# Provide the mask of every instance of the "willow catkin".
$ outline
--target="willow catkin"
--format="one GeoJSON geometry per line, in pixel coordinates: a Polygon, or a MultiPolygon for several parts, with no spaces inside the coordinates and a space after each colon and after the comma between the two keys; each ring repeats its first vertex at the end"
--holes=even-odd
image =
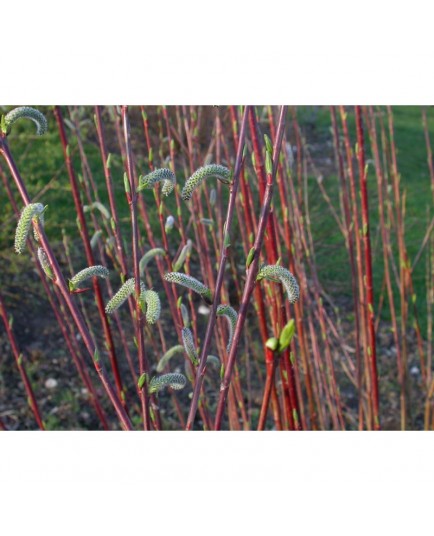
{"type": "Polygon", "coordinates": [[[219,356],[212,355],[208,355],[206,361],[207,365],[211,364],[217,367],[221,365],[220,360],[218,357],[219,356]]]}
{"type": "Polygon", "coordinates": [[[99,265],[95,265],[84,269],[77,273],[69,282],[69,287],[71,291],[72,291],[78,288],[86,281],[94,277],[107,278],[109,277],[109,271],[106,267],[99,265]]]}
{"type": "Polygon", "coordinates": [[[182,303],[180,305],[180,309],[184,327],[189,327],[190,323],[189,315],[187,307],[182,303]]]}
{"type": "Polygon", "coordinates": [[[93,235],[90,241],[90,245],[92,250],[94,250],[102,236],[102,230],[97,230],[93,235]]]}
{"type": "Polygon", "coordinates": [[[196,347],[194,343],[193,334],[189,328],[184,327],[182,330],[182,338],[185,351],[190,360],[194,366],[197,366],[199,362],[199,358],[196,347]]]}
{"type": "Polygon", "coordinates": [[[181,269],[185,262],[187,258],[191,253],[193,242],[189,239],[185,245],[183,247],[178,257],[174,263],[173,264],[173,269],[176,273],[177,272],[181,269]]]}
{"type": "MultiPolygon", "coordinates": [[[[107,314],[113,314],[129,297],[129,296],[133,294],[135,290],[135,279],[134,277],[125,281],[125,282],[112,298],[109,301],[106,305],[105,310],[107,314]]],[[[141,296],[146,292],[146,288],[143,282],[140,282],[141,296]]]]}
{"type": "Polygon", "coordinates": [[[164,275],[164,279],[169,282],[177,284],[183,286],[192,290],[202,296],[208,304],[212,304],[213,300],[211,290],[206,286],[202,283],[193,277],[183,273],[175,272],[169,272],[164,275]]]}
{"type": "Polygon", "coordinates": [[[216,314],[219,316],[223,316],[227,319],[228,323],[229,331],[229,336],[227,346],[227,351],[229,354],[233,338],[234,331],[238,316],[236,311],[232,307],[228,305],[221,304],[217,307],[216,314]]]}
{"type": "Polygon", "coordinates": [[[4,126],[6,130],[5,133],[9,133],[11,127],[17,120],[22,119],[28,119],[34,122],[36,126],[36,135],[43,135],[47,131],[48,127],[47,121],[44,115],[40,112],[32,107],[22,106],[23,107],[18,107],[10,111],[4,118],[4,126]]]}
{"type": "Polygon", "coordinates": [[[278,281],[284,286],[290,303],[294,303],[298,301],[300,292],[298,284],[295,278],[291,272],[285,268],[279,265],[263,265],[260,269],[256,279],[258,280],[265,279],[272,281],[278,281]]]}
{"type": "Polygon", "coordinates": [[[176,183],[176,177],[174,173],[169,169],[165,168],[161,168],[153,171],[145,176],[140,177],[139,184],[137,191],[154,187],[155,184],[159,182],[163,182],[163,186],[161,191],[163,195],[168,196],[173,190],[176,183]]]}
{"type": "Polygon", "coordinates": [[[145,290],[142,297],[146,305],[146,311],[145,315],[146,321],[150,324],[155,324],[160,317],[161,311],[161,303],[158,295],[156,291],[150,290],[145,290]]]}
{"type": "Polygon", "coordinates": [[[15,237],[15,249],[16,253],[20,254],[24,251],[31,224],[33,219],[41,218],[40,217],[44,210],[44,206],[39,203],[29,203],[22,211],[16,228],[15,237]]]}
{"type": "Polygon", "coordinates": [[[108,210],[101,202],[96,201],[89,205],[85,205],[84,204],[83,209],[85,213],[90,212],[94,209],[96,209],[101,213],[104,218],[109,219],[111,218],[110,213],[108,210]]]}
{"type": "Polygon", "coordinates": [[[175,346],[169,349],[162,357],[159,361],[156,368],[157,372],[159,373],[163,372],[164,369],[172,358],[173,357],[177,354],[183,354],[184,352],[184,346],[182,345],[175,345],[175,346]]]}
{"type": "Polygon", "coordinates": [[[50,264],[48,258],[44,249],[39,247],[37,251],[37,254],[39,262],[46,276],[50,279],[54,279],[54,275],[50,264]]]}
{"type": "Polygon", "coordinates": [[[165,256],[166,254],[165,250],[161,248],[154,248],[146,252],[140,260],[139,264],[139,268],[140,274],[142,277],[145,269],[151,260],[158,256],[165,256]]]}
{"type": "Polygon", "coordinates": [[[215,164],[211,164],[200,168],[194,172],[192,176],[187,180],[181,192],[181,196],[184,201],[190,200],[194,192],[202,183],[206,179],[212,177],[216,177],[224,183],[230,183],[231,177],[231,173],[229,169],[223,166],[215,164]]]}
{"type": "Polygon", "coordinates": [[[166,387],[169,387],[175,390],[179,390],[185,387],[187,381],[185,375],[178,373],[170,373],[152,378],[149,384],[149,394],[160,392],[159,391],[166,387]]]}

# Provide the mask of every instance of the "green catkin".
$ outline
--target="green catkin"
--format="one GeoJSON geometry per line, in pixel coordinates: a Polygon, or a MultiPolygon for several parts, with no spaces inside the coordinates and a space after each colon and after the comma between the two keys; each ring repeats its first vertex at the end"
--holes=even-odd
{"type": "Polygon", "coordinates": [[[188,239],[186,245],[184,245],[177,259],[173,264],[173,269],[176,273],[177,272],[181,269],[185,262],[187,258],[190,254],[192,249],[192,240],[188,239]]]}
{"type": "Polygon", "coordinates": [[[201,295],[208,304],[212,304],[213,299],[210,289],[196,279],[186,274],[177,272],[171,272],[164,275],[164,279],[168,282],[178,284],[182,286],[186,287],[201,295]]]}
{"type": "Polygon", "coordinates": [[[170,373],[152,378],[149,385],[149,394],[160,392],[159,391],[166,387],[170,387],[175,390],[179,390],[184,388],[187,382],[186,378],[183,374],[177,373],[170,373]]]}
{"type": "Polygon", "coordinates": [[[107,278],[109,277],[109,271],[106,267],[99,265],[87,267],[76,274],[69,282],[69,287],[71,291],[76,289],[83,283],[89,279],[94,277],[107,278]]]}
{"type": "Polygon", "coordinates": [[[163,186],[161,191],[163,195],[168,196],[173,190],[175,186],[176,182],[176,177],[174,173],[169,169],[165,168],[160,168],[162,169],[157,169],[143,177],[140,177],[139,184],[137,191],[145,189],[152,188],[155,184],[159,182],[163,182],[163,186]]]}
{"type": "Polygon", "coordinates": [[[140,275],[143,276],[145,268],[146,268],[150,261],[159,255],[163,256],[167,255],[164,249],[160,248],[153,248],[146,253],[144,254],[139,263],[139,267],[140,275]]]}
{"type": "Polygon", "coordinates": [[[229,337],[227,347],[227,352],[230,352],[234,331],[238,316],[237,313],[231,306],[227,305],[220,304],[217,308],[216,314],[219,316],[223,316],[227,319],[229,328],[229,337]]]}
{"type": "Polygon", "coordinates": [[[90,205],[84,205],[83,209],[85,213],[90,212],[94,209],[97,209],[102,214],[104,218],[109,219],[111,218],[110,213],[106,207],[101,203],[97,201],[95,202],[94,202],[90,205]]]}
{"type": "Polygon", "coordinates": [[[31,224],[33,219],[40,217],[44,210],[44,206],[39,203],[31,203],[26,206],[22,211],[20,218],[17,225],[15,236],[15,249],[16,253],[20,254],[24,251],[26,244],[27,239],[31,224]]]}
{"type": "Polygon", "coordinates": [[[205,179],[213,176],[225,183],[229,183],[231,179],[231,173],[229,169],[223,166],[214,164],[211,164],[200,168],[194,172],[192,176],[187,180],[182,190],[181,196],[184,201],[190,200],[194,191],[198,188],[205,179]]]}
{"type": "MultiPolygon", "coordinates": [[[[133,294],[135,290],[135,278],[130,278],[125,282],[114,296],[110,300],[107,304],[105,310],[107,314],[112,314],[133,294]]],[[[146,288],[144,284],[140,281],[141,291],[141,296],[146,292],[146,288]]]]}
{"type": "Polygon", "coordinates": [[[146,304],[146,321],[150,324],[155,324],[160,317],[161,311],[161,303],[158,295],[156,291],[150,290],[146,290],[143,294],[143,298],[146,304]]]}
{"type": "Polygon", "coordinates": [[[31,107],[24,106],[22,107],[18,107],[9,112],[4,118],[4,124],[5,130],[2,129],[4,133],[9,133],[11,126],[18,120],[22,118],[32,120],[36,125],[36,135],[42,135],[46,132],[48,127],[46,118],[42,113],[35,109],[31,107]]]}
{"type": "Polygon", "coordinates": [[[102,236],[102,230],[97,230],[92,237],[90,241],[90,245],[92,250],[94,250],[96,247],[99,241],[102,236]]]}
{"type": "Polygon", "coordinates": [[[44,272],[49,279],[54,279],[54,275],[46,253],[43,248],[38,248],[37,253],[38,259],[41,266],[44,272]]]}
{"type": "Polygon", "coordinates": [[[192,331],[188,328],[184,327],[182,330],[182,338],[185,351],[190,360],[195,367],[199,364],[199,357],[195,346],[192,331]]]}
{"type": "Polygon", "coordinates": [[[295,278],[291,272],[285,268],[279,265],[263,265],[260,270],[257,276],[257,280],[265,279],[273,281],[278,281],[284,286],[287,293],[288,299],[290,303],[295,303],[299,298],[299,293],[300,293],[298,284],[295,278]]]}
{"type": "Polygon", "coordinates": [[[218,367],[220,366],[220,360],[217,356],[213,355],[208,355],[207,358],[207,362],[206,360],[207,365],[212,364],[210,365],[214,365],[218,367]]]}
{"type": "Polygon", "coordinates": [[[169,349],[162,357],[159,361],[155,370],[159,373],[163,372],[164,369],[169,362],[172,357],[179,353],[179,354],[183,354],[184,352],[184,347],[181,345],[175,345],[175,346],[169,349]]]}
{"type": "Polygon", "coordinates": [[[187,307],[183,304],[181,302],[180,306],[181,314],[183,321],[184,328],[185,327],[189,327],[190,323],[189,315],[187,307]]]}

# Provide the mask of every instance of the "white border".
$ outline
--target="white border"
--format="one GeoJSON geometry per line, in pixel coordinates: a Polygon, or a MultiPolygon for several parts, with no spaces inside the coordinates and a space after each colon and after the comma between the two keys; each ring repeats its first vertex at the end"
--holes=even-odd
{"type": "MultiPolygon", "coordinates": [[[[73,3],[6,1],[1,10],[0,104],[8,104],[271,104],[432,104],[434,45],[429,3],[416,0],[411,2],[285,1],[181,1],[137,2],[132,0],[96,2],[77,0],[73,3]]],[[[129,534],[143,532],[205,534],[324,534],[421,534],[432,525],[433,433],[310,433],[294,434],[220,433],[107,434],[87,433],[0,433],[0,488],[1,526],[5,535],[29,532],[33,534],[129,534]]]]}
{"type": "Polygon", "coordinates": [[[248,104],[432,104],[434,45],[432,34],[432,21],[426,1],[414,0],[410,3],[398,0],[392,3],[375,0],[352,2],[346,0],[312,1],[276,0],[240,2],[221,0],[217,3],[200,0],[141,2],[131,0],[96,2],[77,0],[69,4],[43,0],[36,2],[13,1],[2,4],[1,104],[248,104]]]}
{"type": "Polygon", "coordinates": [[[422,534],[432,521],[432,498],[434,433],[336,433],[239,433],[235,432],[221,433],[105,433],[101,432],[65,433],[0,433],[0,501],[4,534],[39,533],[42,528],[45,535],[90,534],[93,529],[98,534],[128,534],[155,531],[159,533],[218,534],[317,534],[331,533],[335,535],[396,534],[422,534]]]}

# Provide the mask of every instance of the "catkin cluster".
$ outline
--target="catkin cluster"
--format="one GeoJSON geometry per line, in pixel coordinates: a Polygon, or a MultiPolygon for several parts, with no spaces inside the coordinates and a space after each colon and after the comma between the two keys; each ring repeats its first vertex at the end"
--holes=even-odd
{"type": "MultiPolygon", "coordinates": [[[[15,249],[16,253],[20,254],[24,251],[31,224],[33,219],[38,219],[42,226],[44,221],[41,222],[40,218],[44,210],[44,206],[39,203],[31,203],[26,206],[22,211],[21,215],[16,228],[15,239],[15,249]]],[[[39,241],[39,237],[36,233],[35,238],[39,241]]]]}
{"type": "Polygon", "coordinates": [[[237,317],[238,317],[237,313],[231,306],[227,305],[220,304],[217,308],[216,314],[219,316],[223,316],[227,319],[228,323],[229,331],[229,335],[227,347],[227,352],[229,353],[231,348],[235,326],[237,321],[237,317]]]}
{"type": "Polygon", "coordinates": [[[145,313],[146,320],[149,324],[153,324],[157,322],[160,317],[161,309],[161,305],[158,293],[152,290],[146,290],[143,294],[142,298],[146,305],[146,315],[145,313]]]}
{"type": "Polygon", "coordinates": [[[177,373],[170,373],[160,376],[152,378],[149,384],[149,392],[150,394],[158,392],[165,387],[169,387],[175,390],[179,390],[185,387],[186,383],[186,378],[183,374],[177,373]]]}
{"type": "Polygon", "coordinates": [[[273,281],[279,281],[284,287],[287,293],[288,299],[290,303],[294,303],[298,301],[300,293],[298,284],[295,278],[291,272],[285,268],[279,265],[263,265],[260,270],[257,276],[257,280],[265,279],[273,281]]]}
{"type": "MultiPolygon", "coordinates": [[[[105,310],[107,314],[113,314],[129,297],[129,296],[133,294],[135,290],[135,278],[130,278],[125,282],[114,296],[110,300],[107,304],[105,310]]],[[[140,282],[141,289],[141,293],[146,292],[146,288],[144,284],[140,282]]]]}
{"type": "Polygon", "coordinates": [[[216,177],[224,183],[229,183],[231,179],[231,173],[229,169],[223,166],[215,164],[211,164],[200,168],[194,172],[192,176],[186,181],[182,191],[181,196],[184,201],[190,200],[194,191],[200,186],[205,179],[212,177],[216,177]]]}
{"type": "Polygon", "coordinates": [[[152,188],[155,184],[159,182],[163,182],[163,186],[161,191],[163,195],[168,196],[173,190],[176,183],[176,178],[174,173],[170,169],[164,168],[160,168],[162,169],[157,169],[143,177],[141,177],[139,182],[138,191],[142,190],[146,188],[152,188]]]}
{"type": "Polygon", "coordinates": [[[86,281],[94,277],[107,278],[109,277],[109,271],[106,267],[99,265],[95,265],[84,269],[77,273],[69,282],[69,287],[71,291],[72,291],[78,288],[86,281]]]}
{"type": "Polygon", "coordinates": [[[212,304],[213,300],[211,290],[206,286],[202,283],[193,277],[183,273],[175,272],[170,272],[164,275],[164,279],[168,282],[178,284],[182,286],[186,287],[201,295],[208,304],[212,304]]]}
{"type": "Polygon", "coordinates": [[[35,124],[37,129],[36,132],[37,135],[42,135],[46,132],[48,127],[46,118],[42,113],[35,109],[31,107],[24,106],[22,107],[18,107],[9,112],[4,118],[4,123],[6,128],[6,132],[10,132],[10,127],[18,120],[22,118],[32,120],[35,124]]]}
{"type": "Polygon", "coordinates": [[[199,357],[195,346],[192,331],[188,328],[184,327],[182,330],[182,338],[185,351],[190,360],[195,367],[199,364],[199,357]]]}

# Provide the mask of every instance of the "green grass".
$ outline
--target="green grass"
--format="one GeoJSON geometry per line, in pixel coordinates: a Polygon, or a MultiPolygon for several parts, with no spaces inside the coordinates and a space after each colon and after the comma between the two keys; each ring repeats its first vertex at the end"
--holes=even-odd
{"type": "MultiPolygon", "coordinates": [[[[432,218],[430,180],[422,121],[422,108],[418,106],[393,106],[395,141],[397,149],[398,170],[401,176],[401,187],[406,193],[405,239],[409,257],[412,262],[418,252],[427,228],[428,221],[427,212],[432,218]]],[[[326,289],[332,287],[350,296],[350,274],[347,255],[342,236],[320,193],[314,177],[309,177],[309,200],[312,212],[312,230],[317,251],[317,261],[320,268],[320,277],[326,289]]],[[[374,288],[377,304],[382,284],[384,271],[382,253],[382,245],[379,227],[378,200],[376,178],[374,168],[370,165],[368,175],[369,207],[373,256],[374,288]]],[[[298,117],[303,130],[309,133],[313,128],[313,135],[320,141],[330,140],[330,114],[328,108],[318,108],[314,111],[304,107],[298,110],[298,117]]],[[[423,254],[413,272],[413,279],[423,335],[426,329],[426,289],[425,254],[423,254]]],[[[339,181],[337,176],[331,175],[325,177],[323,183],[336,209],[339,207],[339,181]]],[[[428,110],[428,126],[432,141],[434,138],[434,114],[428,110]]],[[[351,138],[355,140],[354,116],[351,112],[348,116],[348,121],[351,138]]],[[[398,266],[396,238],[392,236],[395,258],[398,266]]],[[[383,311],[383,318],[390,320],[387,306],[383,311]]],[[[366,145],[369,146],[369,133],[365,132],[366,145]]],[[[367,148],[366,159],[373,159],[367,148]]],[[[330,147],[330,157],[333,158],[333,149],[330,147]]],[[[398,305],[398,294],[396,290],[396,304],[398,305]]]]}

